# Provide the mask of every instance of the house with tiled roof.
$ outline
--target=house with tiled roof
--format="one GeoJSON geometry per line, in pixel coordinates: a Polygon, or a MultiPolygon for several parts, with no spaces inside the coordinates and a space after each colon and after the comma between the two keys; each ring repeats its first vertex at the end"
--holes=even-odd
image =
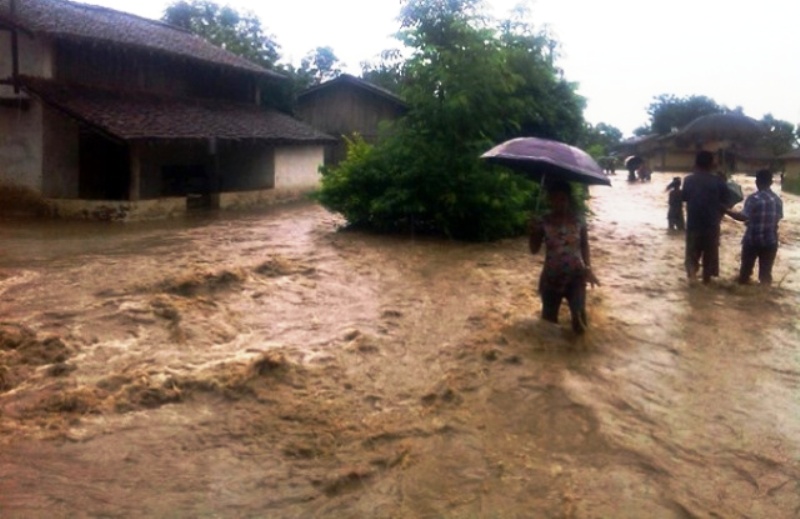
{"type": "Polygon", "coordinates": [[[779,171],[781,172],[782,190],[796,194],[800,194],[800,149],[794,149],[779,156],[778,159],[780,166],[779,171]]]}
{"type": "Polygon", "coordinates": [[[230,208],[295,198],[317,187],[326,144],[332,143],[332,137],[288,115],[260,105],[264,92],[287,78],[215,46],[192,33],[155,21],[110,9],[63,0],[0,0],[0,182],[36,190],[60,216],[104,217],[134,219],[180,214],[195,207],[230,208]]]}
{"type": "Polygon", "coordinates": [[[357,134],[367,142],[374,143],[379,139],[382,124],[397,119],[406,113],[408,109],[407,103],[397,95],[372,83],[348,74],[343,74],[335,78],[307,89],[297,96],[295,112],[297,117],[337,139],[336,144],[326,147],[325,164],[335,165],[346,157],[346,138],[350,138],[357,134]]]}

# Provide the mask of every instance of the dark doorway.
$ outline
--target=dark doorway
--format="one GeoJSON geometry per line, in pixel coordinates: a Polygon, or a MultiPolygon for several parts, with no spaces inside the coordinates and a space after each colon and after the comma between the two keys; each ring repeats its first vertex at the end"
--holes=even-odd
{"type": "Polygon", "coordinates": [[[164,165],[161,170],[162,190],[162,196],[171,197],[186,196],[188,210],[213,208],[213,199],[211,195],[210,181],[207,169],[203,164],[181,164],[179,165],[164,165]]]}
{"type": "Polygon", "coordinates": [[[114,142],[93,132],[81,131],[79,138],[79,198],[91,200],[129,200],[130,172],[130,164],[128,148],[123,144],[114,142]]]}

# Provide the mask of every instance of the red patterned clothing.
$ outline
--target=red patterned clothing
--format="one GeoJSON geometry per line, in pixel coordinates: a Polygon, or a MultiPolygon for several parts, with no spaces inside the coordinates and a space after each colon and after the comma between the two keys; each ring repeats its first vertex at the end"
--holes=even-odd
{"type": "Polygon", "coordinates": [[[541,223],[543,231],[546,254],[539,285],[540,292],[551,292],[566,294],[571,284],[576,280],[585,280],[585,266],[582,258],[581,247],[581,235],[585,230],[585,223],[576,217],[566,221],[554,222],[546,216],[541,223]]]}

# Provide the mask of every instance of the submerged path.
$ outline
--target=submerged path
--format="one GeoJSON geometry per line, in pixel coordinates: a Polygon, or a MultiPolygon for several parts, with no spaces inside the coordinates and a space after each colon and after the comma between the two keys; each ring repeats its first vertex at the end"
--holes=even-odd
{"type": "MultiPolygon", "coordinates": [[[[772,288],[735,285],[741,224],[726,219],[722,225],[722,277],[709,286],[688,286],[683,275],[683,237],[666,231],[666,184],[673,175],[655,174],[651,183],[629,184],[619,175],[611,188],[592,188],[590,229],[595,269],[604,285],[589,292],[590,331],[583,337],[539,320],[535,286],[542,258],[529,255],[525,238],[481,245],[340,231],[341,220],[310,203],[261,212],[125,226],[55,223],[0,223],[0,517],[60,516],[428,518],[599,517],[792,517],[800,514],[800,354],[800,278],[795,270],[800,254],[800,200],[787,194],[781,245],[772,288]]],[[[748,192],[753,179],[740,177],[748,192]]]]}

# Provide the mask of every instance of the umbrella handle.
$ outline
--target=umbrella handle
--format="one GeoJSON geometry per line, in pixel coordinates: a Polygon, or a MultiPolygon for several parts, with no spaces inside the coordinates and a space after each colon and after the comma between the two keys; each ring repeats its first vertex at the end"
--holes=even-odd
{"type": "Polygon", "coordinates": [[[535,213],[538,214],[540,205],[543,195],[543,193],[545,189],[545,185],[547,176],[545,172],[542,176],[542,178],[539,193],[538,193],[536,202],[535,207],[535,213]]]}

